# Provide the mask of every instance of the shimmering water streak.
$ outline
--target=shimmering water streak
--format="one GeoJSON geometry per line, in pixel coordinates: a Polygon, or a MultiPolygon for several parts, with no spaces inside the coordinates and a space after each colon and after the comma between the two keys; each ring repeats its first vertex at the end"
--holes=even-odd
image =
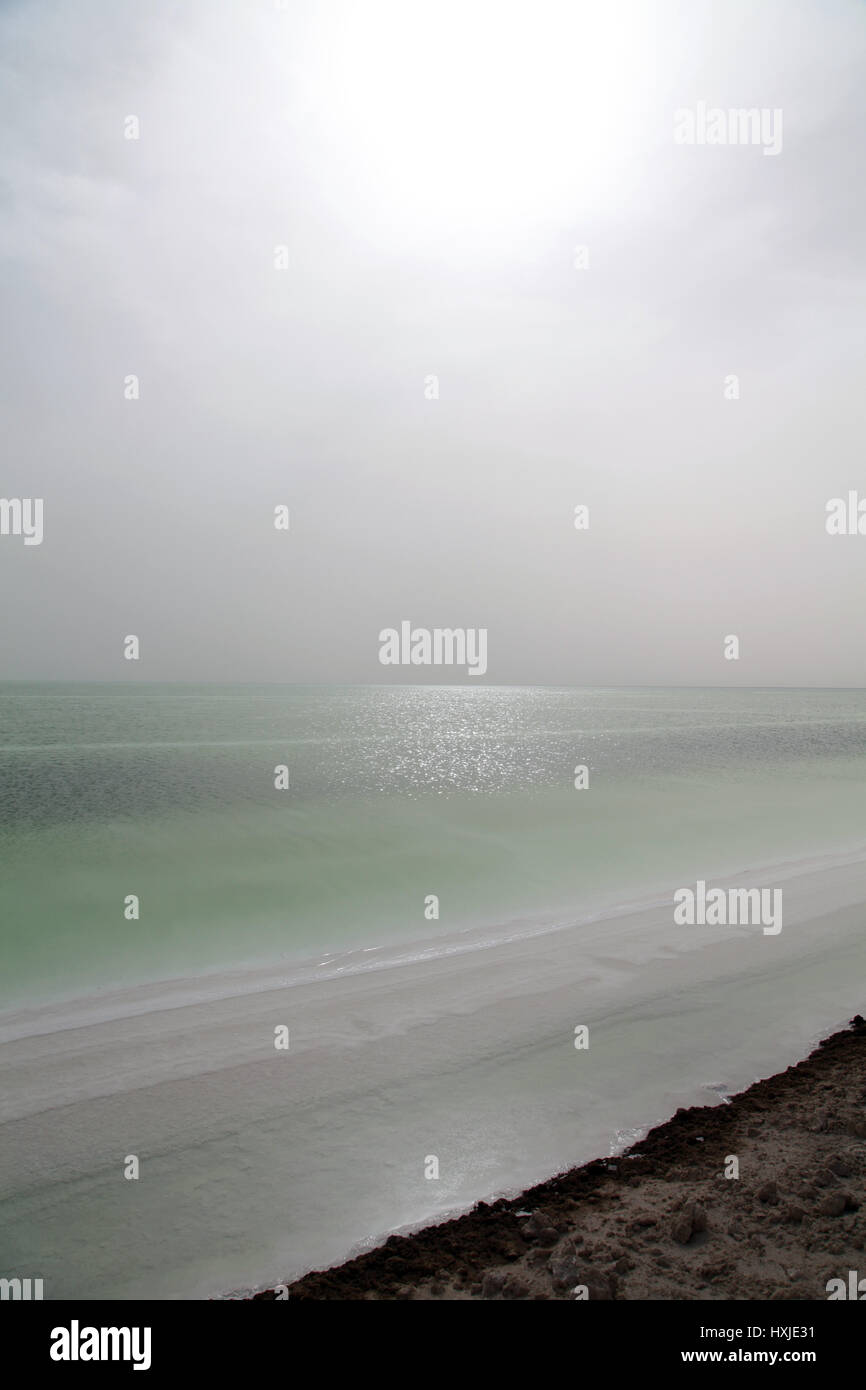
{"type": "Polygon", "coordinates": [[[860,691],[692,690],[578,690],[487,687],[249,687],[0,685],[0,965],[0,1005],[198,973],[250,962],[298,960],[390,942],[407,943],[471,926],[543,921],[621,901],[656,886],[866,844],[866,694],[860,691]],[[142,900],[140,921],[125,921],[122,903],[133,892],[142,900]],[[290,790],[274,790],[274,766],[290,767],[290,790]],[[439,919],[424,918],[424,898],[434,893],[440,900],[439,919]],[[574,768],[589,766],[590,788],[574,790],[574,768]]]}

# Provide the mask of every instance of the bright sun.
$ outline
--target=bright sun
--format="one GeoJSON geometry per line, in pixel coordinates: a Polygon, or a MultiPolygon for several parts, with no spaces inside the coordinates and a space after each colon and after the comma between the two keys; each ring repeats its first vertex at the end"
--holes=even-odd
{"type": "Polygon", "coordinates": [[[326,33],[318,33],[309,89],[317,123],[357,199],[401,236],[452,234],[468,240],[488,237],[494,228],[515,235],[532,224],[598,207],[619,176],[629,133],[651,81],[641,7],[630,0],[537,0],[533,3],[439,0],[433,7],[407,0],[373,0],[331,13],[326,33]]]}

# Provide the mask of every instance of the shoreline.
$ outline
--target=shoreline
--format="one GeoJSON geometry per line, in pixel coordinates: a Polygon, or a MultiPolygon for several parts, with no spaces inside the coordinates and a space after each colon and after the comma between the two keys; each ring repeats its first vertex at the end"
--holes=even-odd
{"type": "MultiPolygon", "coordinates": [[[[4,1086],[0,1101],[0,1146],[17,1157],[0,1178],[6,1245],[21,1266],[38,1268],[55,1298],[234,1299],[345,1262],[396,1232],[411,1232],[469,1211],[476,1202],[532,1189],[557,1172],[620,1150],[681,1107],[713,1105],[785,1067],[864,1007],[866,857],[786,873],[784,929],[777,937],[737,927],[682,927],[673,921],[671,899],[573,926],[510,938],[483,948],[391,962],[384,968],[251,978],[215,980],[191,990],[189,980],[121,995],[0,1018],[4,1086]],[[144,1155],[148,1182],[121,1185],[104,1156],[118,1152],[144,1155]],[[59,1205],[52,1198],[58,1182],[75,1185],[76,1203],[59,1205]],[[275,1027],[291,1028],[291,1050],[275,1050],[275,1027]],[[439,1158],[439,1181],[426,1180],[426,1154],[439,1158]],[[577,1024],[589,1029],[590,1047],[575,1049],[577,1024]],[[140,1254],[134,1265],[127,1258],[131,1240],[140,1254]]],[[[738,887],[767,884],[764,874],[737,878],[738,887]]]]}
{"type": "MultiPolygon", "coordinates": [[[[595,931],[637,918],[650,918],[672,910],[673,882],[661,887],[657,884],[625,897],[602,896],[580,914],[546,911],[531,919],[519,917],[494,923],[476,924],[420,938],[411,945],[402,938],[379,942],[371,946],[352,945],[252,961],[233,966],[219,965],[188,975],[171,975],[103,985],[86,994],[76,990],[47,998],[39,994],[0,1003],[0,1044],[143,1017],[149,1014],[224,1003],[249,996],[314,985],[326,986],[361,975],[445,964],[450,958],[497,952],[538,942],[542,948],[547,939],[586,929],[595,931]]],[[[704,880],[707,889],[735,879],[751,887],[767,880],[783,885],[818,875],[840,875],[846,870],[861,871],[866,893],[866,842],[800,859],[784,859],[708,872],[704,880]]],[[[733,928],[723,925],[720,931],[708,926],[701,928],[705,942],[729,940],[733,928]]]]}
{"type": "MultiPolygon", "coordinates": [[[[392,1235],[381,1245],[333,1268],[308,1273],[287,1286],[289,1299],[536,1300],[587,1298],[683,1300],[702,1299],[827,1300],[829,1281],[866,1268],[866,1020],[857,1014],[845,1028],[826,1037],[807,1057],[717,1105],[682,1108],[620,1155],[576,1166],[513,1197],[479,1203],[466,1213],[404,1236],[392,1235]]],[[[276,1300],[273,1287],[249,1296],[254,1300],[276,1300]]]]}
{"type": "MultiPolygon", "coordinates": [[[[193,973],[151,977],[101,984],[88,993],[74,989],[46,997],[41,991],[0,1002],[0,1044],[94,1025],[109,1024],[158,1012],[221,1003],[246,996],[311,985],[326,985],[355,976],[443,963],[449,958],[503,950],[587,929],[594,931],[639,917],[648,919],[670,909],[675,888],[674,879],[635,887],[627,895],[601,893],[578,913],[561,907],[545,909],[531,917],[516,917],[470,924],[408,941],[403,937],[381,940],[371,946],[356,944],[310,949],[232,964],[213,965],[193,973]]],[[[796,887],[797,881],[818,875],[843,876],[846,870],[861,871],[866,886],[866,841],[798,858],[775,858],[756,864],[734,863],[704,871],[706,889],[736,880],[748,887],[765,882],[796,887]]],[[[732,928],[723,926],[719,933],[705,925],[702,935],[708,941],[729,939],[732,928]]]]}

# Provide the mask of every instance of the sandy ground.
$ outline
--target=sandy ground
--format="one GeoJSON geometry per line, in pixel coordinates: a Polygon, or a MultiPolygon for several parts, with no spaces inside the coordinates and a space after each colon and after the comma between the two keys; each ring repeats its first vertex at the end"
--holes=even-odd
{"type": "MultiPolygon", "coordinates": [[[[483,1203],[461,1217],[404,1237],[391,1237],[383,1246],[332,1270],[311,1273],[289,1286],[289,1299],[486,1299],[827,1300],[827,1281],[858,1271],[866,1277],[866,1022],[858,1015],[847,1028],[827,1039],[803,1062],[755,1084],[723,1105],[682,1109],[619,1158],[594,1161],[528,1190],[517,1199],[483,1203]]],[[[255,1296],[274,1299],[273,1290],[255,1296]]]]}

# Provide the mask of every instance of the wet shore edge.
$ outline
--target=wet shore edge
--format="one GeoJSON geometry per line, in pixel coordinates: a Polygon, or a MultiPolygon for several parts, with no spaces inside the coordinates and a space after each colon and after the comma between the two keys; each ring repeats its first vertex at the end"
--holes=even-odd
{"type": "Polygon", "coordinates": [[[479,1203],[467,1213],[403,1236],[392,1235],[381,1245],[331,1269],[310,1272],[292,1283],[250,1295],[257,1300],[655,1299],[660,1300],[790,1299],[805,1300],[850,1297],[851,1275],[866,1276],[866,1021],[858,1014],[847,1027],[824,1039],[808,1057],[719,1104],[680,1110],[623,1153],[568,1170],[511,1198],[479,1203]]]}

